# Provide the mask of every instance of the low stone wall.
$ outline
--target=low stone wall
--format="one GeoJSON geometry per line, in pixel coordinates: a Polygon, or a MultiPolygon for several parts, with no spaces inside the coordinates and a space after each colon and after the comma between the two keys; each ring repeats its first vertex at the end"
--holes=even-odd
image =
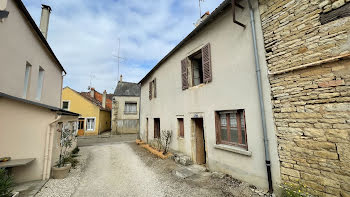
{"type": "Polygon", "coordinates": [[[350,0],[321,0],[319,4],[319,8],[322,9],[323,13],[326,13],[330,11],[334,10],[343,6],[348,2],[350,2],[350,0]]]}

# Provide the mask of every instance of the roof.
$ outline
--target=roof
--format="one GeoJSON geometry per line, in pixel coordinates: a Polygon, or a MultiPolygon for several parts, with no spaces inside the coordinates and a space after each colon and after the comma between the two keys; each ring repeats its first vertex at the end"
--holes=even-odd
{"type": "Polygon", "coordinates": [[[117,96],[130,96],[139,97],[140,95],[140,86],[136,83],[127,82],[123,82],[119,81],[115,90],[114,95],[117,96]]]}
{"type": "Polygon", "coordinates": [[[59,68],[65,73],[66,73],[65,69],[63,67],[53,51],[47,41],[31,16],[25,6],[21,0],[14,0],[14,1],[18,7],[23,13],[24,15],[27,19],[30,24],[39,37],[43,44],[45,45],[49,52],[52,56],[56,62],[59,68]]]}
{"type": "Polygon", "coordinates": [[[80,114],[79,114],[65,110],[63,110],[63,109],[48,105],[36,102],[21,98],[13,96],[0,92],[0,97],[2,97],[13,100],[29,104],[40,107],[48,109],[52,111],[58,112],[56,113],[60,115],[76,116],[80,116],[80,114]]]}
{"type": "Polygon", "coordinates": [[[101,102],[95,98],[90,96],[90,93],[88,92],[80,92],[82,93],[77,93],[79,94],[84,97],[84,98],[88,100],[100,108],[101,110],[106,111],[111,111],[110,109],[106,107],[107,108],[102,107],[102,102],[101,102]]]}
{"type": "Polygon", "coordinates": [[[144,78],[143,77],[139,83],[140,84],[142,84],[154,71],[160,67],[162,63],[163,63],[172,55],[178,50],[185,44],[193,37],[206,27],[209,23],[213,21],[220,13],[224,11],[224,10],[227,6],[231,5],[231,0],[224,0],[209,16],[205,18],[205,20],[201,23],[188,35],[174,48],[162,59],[152,68],[150,72],[148,72],[144,78]]]}

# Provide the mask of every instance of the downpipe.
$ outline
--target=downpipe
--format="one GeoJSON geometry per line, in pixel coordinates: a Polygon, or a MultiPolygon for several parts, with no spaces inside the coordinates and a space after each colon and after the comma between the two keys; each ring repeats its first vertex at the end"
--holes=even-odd
{"type": "Polygon", "coordinates": [[[53,124],[60,120],[62,117],[60,114],[55,120],[50,123],[49,123],[48,127],[48,131],[46,135],[45,147],[44,158],[44,164],[43,175],[42,179],[45,180],[49,178],[48,176],[49,172],[49,168],[51,157],[49,153],[51,149],[50,147],[52,144],[53,139],[52,141],[53,132],[51,126],[53,124]]]}
{"type": "Polygon", "coordinates": [[[248,0],[249,7],[250,13],[250,20],[252,31],[252,33],[254,52],[256,70],[256,74],[258,86],[259,99],[260,105],[260,110],[262,123],[263,131],[264,142],[265,156],[265,160],[267,173],[269,189],[269,193],[272,194],[273,192],[272,176],[271,169],[271,165],[269,149],[269,144],[267,134],[266,120],[265,113],[265,109],[263,99],[263,94],[261,80],[261,75],[260,64],[258,55],[257,42],[255,24],[254,14],[254,10],[251,3],[251,0],[248,0]]]}

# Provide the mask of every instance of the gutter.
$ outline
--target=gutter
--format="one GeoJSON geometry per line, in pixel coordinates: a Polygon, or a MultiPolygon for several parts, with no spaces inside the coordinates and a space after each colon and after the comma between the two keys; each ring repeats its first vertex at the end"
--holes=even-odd
{"type": "Polygon", "coordinates": [[[263,93],[261,81],[261,75],[260,64],[258,54],[256,33],[255,24],[254,14],[254,10],[251,3],[251,0],[248,0],[249,7],[250,13],[250,20],[252,31],[252,35],[254,51],[255,62],[256,70],[256,74],[258,86],[259,99],[260,103],[260,111],[262,123],[263,131],[264,142],[265,158],[266,167],[268,180],[269,189],[269,193],[272,194],[273,193],[272,176],[271,169],[271,165],[269,149],[269,145],[267,133],[266,121],[265,112],[265,108],[263,100],[263,93]]]}

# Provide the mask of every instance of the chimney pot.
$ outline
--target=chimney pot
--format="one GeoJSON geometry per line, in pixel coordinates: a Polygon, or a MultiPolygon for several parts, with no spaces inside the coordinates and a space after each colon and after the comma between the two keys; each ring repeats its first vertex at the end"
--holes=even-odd
{"type": "Polygon", "coordinates": [[[106,108],[106,97],[107,93],[106,90],[104,90],[102,100],[102,107],[105,108],[106,108]]]}
{"type": "Polygon", "coordinates": [[[40,24],[40,29],[42,33],[45,38],[46,39],[47,39],[47,35],[48,31],[49,21],[51,10],[52,10],[50,6],[42,4],[42,10],[40,24]]]}
{"type": "Polygon", "coordinates": [[[120,76],[120,80],[118,81],[122,82],[122,80],[123,76],[121,74],[120,76]]]}
{"type": "Polygon", "coordinates": [[[95,90],[96,89],[92,88],[90,90],[90,97],[94,98],[94,94],[95,90]]]}

